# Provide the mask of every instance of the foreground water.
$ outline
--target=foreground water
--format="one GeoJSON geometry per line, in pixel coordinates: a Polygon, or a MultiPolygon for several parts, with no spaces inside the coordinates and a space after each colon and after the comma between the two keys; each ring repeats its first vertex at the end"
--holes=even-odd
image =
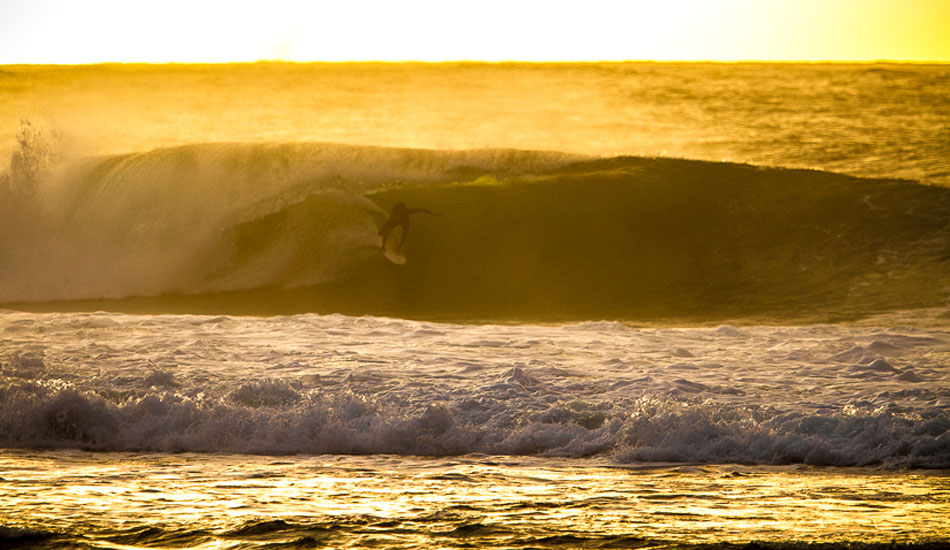
{"type": "Polygon", "coordinates": [[[784,548],[810,543],[879,545],[893,549],[895,543],[921,548],[947,548],[950,538],[946,517],[950,499],[950,479],[945,472],[893,472],[836,468],[685,465],[646,465],[619,467],[597,460],[480,456],[438,458],[322,455],[281,458],[239,455],[88,453],[72,451],[3,451],[0,455],[0,516],[7,518],[0,530],[0,544],[22,543],[37,547],[150,548],[473,548],[679,548],[755,541],[784,548]]]}
{"type": "Polygon", "coordinates": [[[759,541],[947,544],[950,540],[944,519],[950,507],[950,340],[945,309],[888,314],[857,325],[634,327],[608,322],[559,325],[457,325],[382,318],[308,315],[269,318],[78,313],[2,313],[0,381],[0,491],[2,535],[11,543],[111,547],[472,547],[641,547],[759,541]]]}

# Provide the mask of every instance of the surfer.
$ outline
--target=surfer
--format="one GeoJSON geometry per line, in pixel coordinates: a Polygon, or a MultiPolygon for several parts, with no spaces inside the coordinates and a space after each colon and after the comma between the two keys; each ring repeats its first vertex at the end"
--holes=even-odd
{"type": "Polygon", "coordinates": [[[424,208],[408,208],[404,203],[400,202],[393,207],[389,217],[379,230],[379,234],[381,238],[381,248],[386,249],[386,242],[392,230],[398,227],[402,227],[402,236],[395,250],[401,249],[407,238],[410,226],[410,217],[412,214],[423,213],[435,216],[439,215],[424,208]]]}

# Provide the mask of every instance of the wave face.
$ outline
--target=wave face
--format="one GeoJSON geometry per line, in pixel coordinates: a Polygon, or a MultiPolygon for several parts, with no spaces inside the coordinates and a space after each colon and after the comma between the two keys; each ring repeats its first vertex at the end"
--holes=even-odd
{"type": "Polygon", "coordinates": [[[308,311],[455,319],[634,319],[669,316],[717,317],[752,314],[830,318],[946,302],[950,287],[950,189],[902,181],[861,179],[829,173],[682,160],[627,157],[598,159],[555,153],[488,150],[455,152],[312,144],[198,145],[87,160],[49,173],[8,215],[14,228],[0,243],[0,302],[125,299],[114,307],[178,310],[283,313],[308,311]],[[392,265],[379,253],[377,229],[397,202],[432,210],[440,216],[416,216],[405,249],[407,265],[392,265]]]}

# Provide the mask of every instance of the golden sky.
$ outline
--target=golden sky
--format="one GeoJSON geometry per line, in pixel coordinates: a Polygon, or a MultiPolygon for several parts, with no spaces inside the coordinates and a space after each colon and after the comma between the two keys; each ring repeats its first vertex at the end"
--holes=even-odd
{"type": "Polygon", "coordinates": [[[221,62],[278,59],[298,61],[399,60],[485,60],[490,61],[655,60],[950,61],[950,0],[472,0],[465,2],[449,0],[143,0],[0,0],[0,64],[36,63],[157,62],[221,62]]]}

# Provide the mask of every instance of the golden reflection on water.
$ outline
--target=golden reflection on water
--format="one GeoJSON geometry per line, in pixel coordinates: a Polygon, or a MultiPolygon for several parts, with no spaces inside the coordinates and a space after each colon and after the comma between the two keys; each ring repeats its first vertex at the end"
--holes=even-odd
{"type": "Polygon", "coordinates": [[[80,525],[87,529],[111,530],[140,525],[160,525],[164,528],[226,530],[259,518],[301,521],[371,517],[378,523],[367,531],[386,537],[388,526],[399,524],[402,540],[450,531],[466,521],[530,533],[554,532],[589,535],[627,535],[678,542],[743,541],[913,541],[950,538],[945,518],[950,508],[950,476],[945,472],[907,472],[789,467],[683,466],[619,468],[589,461],[498,457],[423,458],[314,456],[285,458],[225,455],[151,455],[57,452],[0,451],[0,514],[5,525],[68,531],[80,525]]]}

